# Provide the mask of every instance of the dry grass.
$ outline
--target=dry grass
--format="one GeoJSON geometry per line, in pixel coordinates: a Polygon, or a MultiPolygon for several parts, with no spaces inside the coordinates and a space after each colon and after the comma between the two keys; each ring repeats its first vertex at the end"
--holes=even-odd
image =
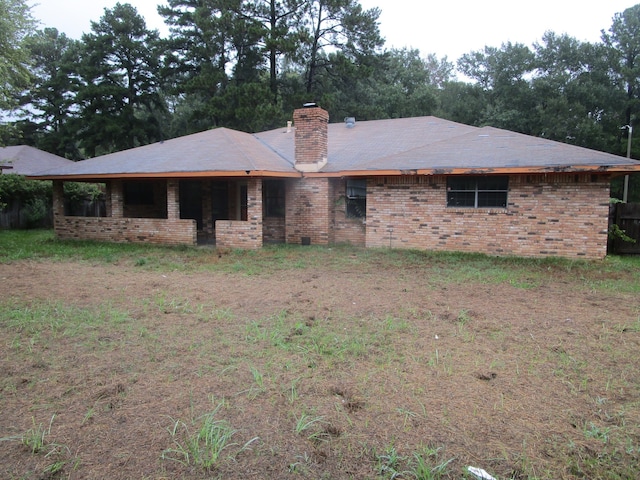
{"type": "Polygon", "coordinates": [[[0,402],[1,478],[188,478],[470,478],[466,466],[481,467],[499,479],[594,478],[633,478],[640,469],[639,349],[640,333],[639,277],[636,260],[615,259],[594,263],[527,260],[350,249],[276,248],[258,252],[228,252],[220,258],[214,251],[59,244],[36,234],[37,258],[7,246],[0,276],[11,292],[0,301],[0,402]],[[37,452],[24,439],[42,439],[37,452]]]}

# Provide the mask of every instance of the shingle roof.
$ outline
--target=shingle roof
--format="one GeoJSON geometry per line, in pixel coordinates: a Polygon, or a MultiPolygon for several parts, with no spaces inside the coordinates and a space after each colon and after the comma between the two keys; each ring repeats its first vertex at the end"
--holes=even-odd
{"type": "MultiPolygon", "coordinates": [[[[490,172],[561,171],[640,171],[640,163],[619,156],[490,127],[478,128],[428,116],[422,117],[357,122],[352,129],[341,123],[328,124],[328,164],[317,175],[356,175],[402,173],[409,171],[426,174],[439,172],[462,173],[474,171],[490,172]]],[[[40,178],[102,178],[134,176],[144,177],[257,175],[294,176],[301,175],[294,169],[294,129],[281,128],[253,135],[224,128],[219,128],[166,141],[98,157],[41,173],[40,178]]]]}
{"type": "Polygon", "coordinates": [[[292,164],[266,147],[252,135],[224,128],[219,128],[169,140],[101,156],[78,162],[65,168],[58,168],[43,173],[44,176],[64,176],[71,175],[79,177],[140,176],[185,175],[196,173],[213,175],[220,173],[262,171],[280,173],[290,173],[294,170],[292,164]]]}
{"type": "Polygon", "coordinates": [[[376,158],[367,159],[351,166],[355,170],[371,171],[387,169],[431,171],[445,171],[465,169],[482,170],[519,170],[523,169],[544,171],[598,168],[609,169],[623,166],[633,163],[640,168],[640,163],[631,161],[623,157],[575,146],[490,127],[483,127],[449,138],[391,155],[381,155],[376,158]]]}
{"type": "Polygon", "coordinates": [[[3,173],[8,173],[22,175],[28,175],[35,174],[42,171],[73,164],[74,162],[59,156],[28,146],[23,145],[21,146],[12,146],[0,148],[0,166],[9,168],[3,169],[3,173]]]}
{"type": "MultiPolygon", "coordinates": [[[[342,123],[328,124],[328,163],[322,172],[337,172],[345,170],[352,170],[355,165],[385,157],[392,157],[406,151],[460,135],[474,130],[477,128],[429,116],[421,117],[358,122],[354,128],[348,128],[342,123]]],[[[294,131],[287,133],[283,128],[256,134],[256,136],[289,161],[294,162],[294,131]]]]}

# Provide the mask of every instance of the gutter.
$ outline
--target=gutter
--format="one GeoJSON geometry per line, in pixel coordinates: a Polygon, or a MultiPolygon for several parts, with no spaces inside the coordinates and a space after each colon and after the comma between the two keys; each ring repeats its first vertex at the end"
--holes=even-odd
{"type": "Polygon", "coordinates": [[[423,176],[444,175],[496,175],[519,174],[581,173],[604,174],[624,174],[640,172],[640,163],[635,164],[611,165],[577,165],[568,167],[554,166],[478,168],[468,167],[417,169],[354,170],[345,170],[333,172],[281,172],[262,170],[217,171],[195,172],[172,172],[100,174],[81,174],[59,175],[53,174],[27,175],[27,179],[42,180],[91,181],[100,181],[122,179],[150,179],[179,178],[177,179],[248,177],[287,178],[300,178],[304,177],[315,178],[366,177],[400,176],[419,175],[423,176]]]}
{"type": "Polygon", "coordinates": [[[215,171],[201,172],[170,172],[148,173],[143,172],[135,173],[101,174],[81,174],[55,175],[57,174],[28,175],[27,178],[34,180],[54,180],[77,181],[99,181],[123,179],[173,179],[177,178],[181,179],[208,178],[253,177],[300,178],[302,175],[298,172],[280,172],[257,170],[241,170],[237,171],[229,171],[219,172],[215,171]]]}
{"type": "Polygon", "coordinates": [[[333,172],[305,173],[304,177],[326,177],[330,178],[347,177],[403,176],[414,175],[430,176],[437,175],[495,175],[518,174],[582,173],[603,174],[619,174],[640,172],[640,164],[627,164],[623,165],[577,165],[568,167],[552,166],[520,167],[499,167],[493,168],[489,167],[479,168],[468,167],[417,169],[359,170],[348,170],[333,172]]]}

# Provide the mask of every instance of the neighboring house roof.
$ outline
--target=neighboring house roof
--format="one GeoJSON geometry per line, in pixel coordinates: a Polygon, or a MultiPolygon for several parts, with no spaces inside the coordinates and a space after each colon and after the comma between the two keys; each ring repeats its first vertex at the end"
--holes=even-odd
{"type": "Polygon", "coordinates": [[[75,164],[75,162],[30,146],[12,146],[0,148],[0,167],[4,173],[24,175],[32,175],[43,171],[75,164]]]}
{"type": "MultiPolygon", "coordinates": [[[[328,124],[328,162],[320,172],[308,174],[314,176],[375,175],[412,173],[425,174],[450,173],[526,173],[564,171],[625,172],[640,171],[640,163],[615,155],[490,127],[478,128],[428,116],[421,117],[357,122],[352,128],[340,123],[328,124]]],[[[253,135],[224,128],[203,132],[86,160],[38,174],[40,178],[85,179],[140,177],[267,176],[301,176],[295,168],[294,128],[281,128],[253,135]]]]}

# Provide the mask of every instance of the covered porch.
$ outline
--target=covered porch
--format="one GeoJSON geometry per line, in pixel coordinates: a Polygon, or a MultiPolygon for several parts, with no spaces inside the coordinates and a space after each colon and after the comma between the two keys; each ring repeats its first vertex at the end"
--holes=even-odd
{"type": "MultiPolygon", "coordinates": [[[[81,217],[64,215],[63,180],[54,180],[53,201],[55,233],[59,239],[83,239],[105,241],[183,245],[207,244],[232,248],[259,248],[266,241],[284,236],[284,221],[282,221],[282,233],[278,232],[277,224],[269,228],[264,239],[263,179],[254,177],[244,178],[234,178],[197,179],[129,178],[108,180],[105,185],[106,215],[102,217],[81,217]]],[[[267,198],[267,204],[273,203],[273,199],[267,198]]]]}

